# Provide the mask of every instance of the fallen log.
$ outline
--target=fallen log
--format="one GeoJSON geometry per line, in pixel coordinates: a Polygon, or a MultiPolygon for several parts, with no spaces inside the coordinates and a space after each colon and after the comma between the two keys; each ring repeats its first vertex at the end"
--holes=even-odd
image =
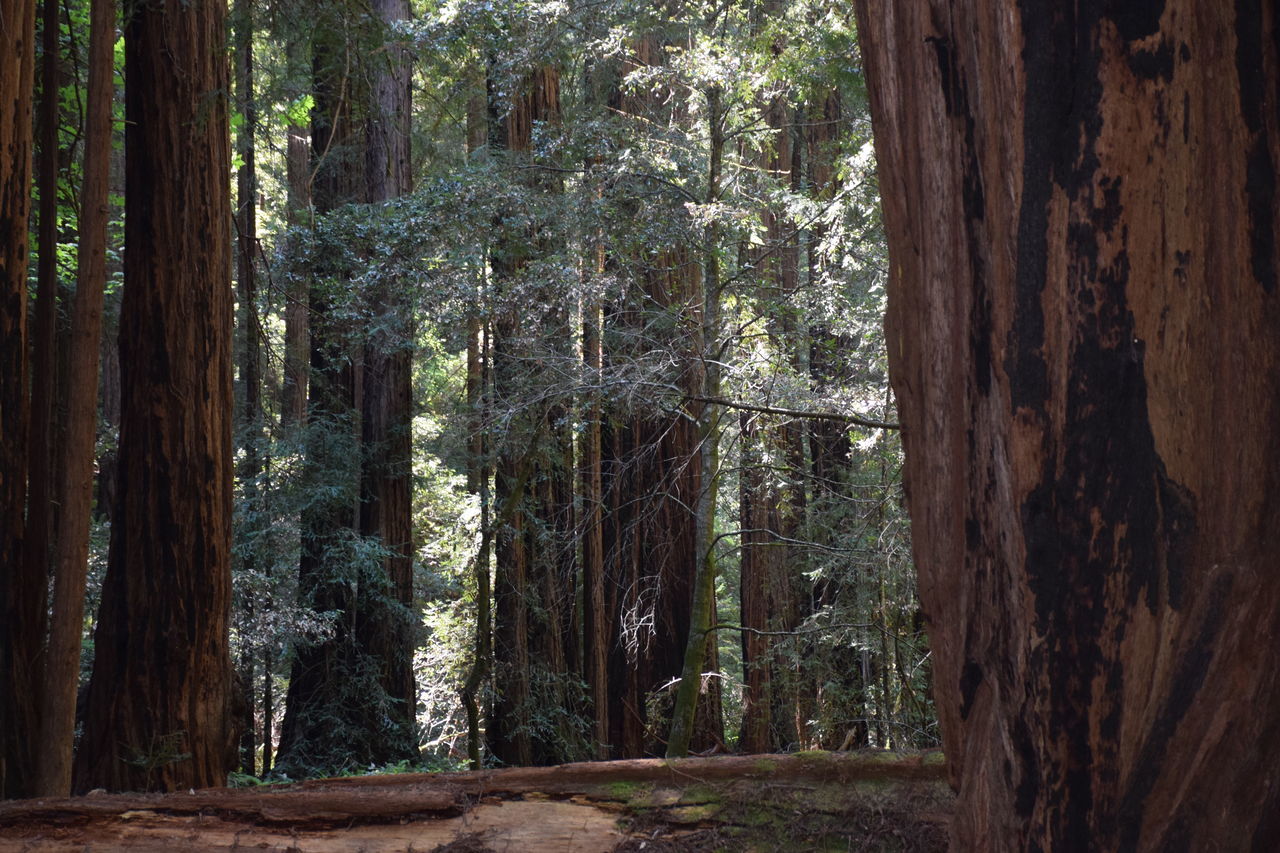
{"type": "Polygon", "coordinates": [[[728,828],[767,824],[779,809],[792,815],[798,807],[836,833],[849,803],[871,796],[905,800],[925,794],[926,806],[914,818],[935,836],[945,824],[949,797],[941,754],[803,752],[794,754],[614,761],[455,773],[419,773],[323,779],[285,785],[197,790],[164,794],[101,794],[71,798],[0,802],[0,850],[115,850],[252,849],[324,852],[342,850],[433,850],[612,851],[641,836],[649,843],[709,831],[722,835],[728,828]]]}

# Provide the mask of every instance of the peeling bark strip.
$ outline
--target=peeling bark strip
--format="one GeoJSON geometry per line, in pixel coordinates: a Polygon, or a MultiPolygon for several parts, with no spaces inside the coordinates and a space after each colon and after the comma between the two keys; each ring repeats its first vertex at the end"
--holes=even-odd
{"type": "Polygon", "coordinates": [[[1280,629],[1280,576],[1275,574],[1280,451],[1274,440],[1280,360],[1276,172],[1280,162],[1280,12],[1263,0],[1056,3],[1043,0],[906,4],[859,0],[857,7],[872,101],[892,267],[887,327],[892,371],[900,407],[922,600],[930,618],[936,661],[936,697],[958,802],[952,840],[957,849],[1054,850],[1264,849],[1280,829],[1280,783],[1269,770],[1280,758],[1280,678],[1255,655],[1280,629]]]}

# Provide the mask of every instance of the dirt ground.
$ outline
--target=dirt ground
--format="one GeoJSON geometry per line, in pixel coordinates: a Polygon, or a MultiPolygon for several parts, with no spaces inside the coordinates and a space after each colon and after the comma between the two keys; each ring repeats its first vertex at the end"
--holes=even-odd
{"type": "Polygon", "coordinates": [[[289,851],[293,853],[355,853],[359,851],[414,851],[418,853],[667,853],[671,851],[945,851],[951,799],[941,754],[803,752],[794,754],[581,763],[547,768],[517,768],[467,773],[407,774],[320,780],[285,786],[201,790],[160,795],[103,794],[56,800],[28,800],[0,803],[0,851],[289,851]]]}

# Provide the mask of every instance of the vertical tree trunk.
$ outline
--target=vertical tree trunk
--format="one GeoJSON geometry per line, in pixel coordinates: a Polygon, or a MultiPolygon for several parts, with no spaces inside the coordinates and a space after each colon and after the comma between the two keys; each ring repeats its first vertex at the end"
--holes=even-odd
{"type": "MultiPolygon", "coordinates": [[[[240,310],[240,377],[241,389],[240,430],[243,437],[243,456],[238,474],[248,517],[255,517],[259,511],[258,481],[263,469],[261,453],[264,428],[261,409],[262,386],[255,255],[257,250],[257,183],[255,157],[255,139],[257,116],[254,91],[253,25],[251,4],[246,0],[236,0],[233,9],[235,68],[235,93],[243,118],[236,142],[242,163],[237,171],[236,227],[237,294],[240,310]]],[[[241,738],[240,761],[244,772],[252,775],[255,769],[256,736],[253,711],[255,658],[251,642],[246,638],[240,654],[240,686],[243,691],[246,726],[241,738]]],[[[251,548],[245,551],[241,568],[245,577],[252,578],[259,570],[256,552],[251,548]]],[[[246,602],[245,621],[252,621],[253,602],[246,602]]]]}
{"type": "MultiPolygon", "coordinates": [[[[412,469],[411,452],[412,402],[412,341],[411,309],[396,282],[382,282],[369,299],[376,330],[368,333],[363,356],[362,467],[360,533],[376,538],[388,554],[382,561],[386,588],[372,591],[367,601],[373,611],[360,621],[363,646],[381,662],[383,688],[392,702],[391,717],[397,732],[387,746],[393,760],[417,758],[416,701],[412,663],[416,633],[413,615],[412,469]]],[[[367,201],[378,204],[410,192],[410,66],[407,51],[390,43],[383,54],[376,58],[365,135],[367,201]]],[[[408,0],[374,0],[373,9],[388,41],[395,37],[390,27],[409,18],[408,0]]]]}
{"type": "Polygon", "coordinates": [[[91,3],[85,126],[84,178],[80,196],[78,275],[73,311],[68,386],[68,437],[64,448],[60,489],[61,520],[55,555],[55,577],[52,619],[43,685],[41,742],[44,759],[39,771],[37,793],[43,796],[68,796],[71,789],[76,700],[79,679],[94,473],[94,451],[97,432],[98,368],[105,284],[109,172],[111,151],[115,9],[113,0],[95,0],[91,3]]]}
{"type": "Polygon", "coordinates": [[[84,734],[76,763],[76,788],[171,789],[223,784],[235,761],[229,646],[231,515],[231,338],[229,152],[226,95],[230,87],[225,48],[225,4],[219,0],[169,0],[134,8],[126,22],[126,226],[125,293],[121,321],[124,408],[121,429],[117,509],[96,637],[96,656],[86,704],[84,734]]]}
{"type": "MultiPolygon", "coordinates": [[[[30,670],[38,674],[44,671],[44,638],[47,625],[47,591],[55,532],[54,528],[56,487],[53,462],[54,404],[56,394],[55,339],[57,335],[57,296],[59,288],[57,269],[58,231],[57,227],[60,101],[60,18],[58,0],[43,0],[42,11],[41,97],[38,120],[40,141],[36,180],[39,188],[38,225],[37,295],[32,336],[32,377],[31,381],[27,511],[24,551],[27,577],[40,581],[37,632],[40,638],[30,670]]],[[[34,712],[34,731],[39,731],[41,682],[30,684],[32,692],[27,700],[34,712]]],[[[38,774],[40,761],[34,762],[29,769],[38,774]]]]}
{"type": "MultiPolygon", "coordinates": [[[[315,611],[336,613],[332,637],[295,646],[276,764],[283,771],[296,776],[322,769],[333,772],[370,761],[370,741],[379,735],[376,727],[365,731],[365,712],[377,716],[364,685],[362,663],[355,642],[352,621],[355,617],[350,539],[356,527],[359,484],[355,371],[348,325],[332,310],[334,279],[340,280],[345,272],[322,264],[309,275],[310,323],[307,428],[305,435],[306,476],[324,487],[321,495],[307,502],[301,513],[301,551],[299,565],[299,598],[315,611]],[[363,691],[360,700],[350,694],[363,691]]],[[[311,148],[315,172],[312,196],[316,213],[324,214],[356,199],[356,170],[350,168],[353,139],[351,94],[341,30],[327,14],[312,39],[315,106],[312,111],[311,148]]]]}
{"type": "Polygon", "coordinates": [[[27,475],[28,398],[27,313],[28,219],[32,162],[32,107],[34,70],[35,4],[24,0],[0,0],[0,25],[7,47],[0,55],[0,349],[0,507],[0,607],[4,608],[0,626],[0,684],[10,685],[0,692],[0,796],[22,796],[31,778],[27,757],[33,722],[32,708],[38,675],[28,667],[43,639],[36,630],[42,620],[43,578],[31,578],[24,559],[23,536],[27,475]]]}
{"type": "MultiPolygon", "coordinates": [[[[698,430],[698,458],[700,487],[695,507],[696,529],[693,557],[697,560],[687,642],[666,753],[668,758],[687,756],[694,733],[694,725],[705,662],[714,658],[715,581],[718,569],[715,551],[715,509],[719,476],[719,445],[723,412],[720,406],[705,402],[693,406],[698,430]]],[[[695,342],[701,362],[696,369],[699,381],[694,386],[698,396],[705,401],[720,397],[720,273],[718,255],[721,228],[714,218],[705,228],[706,255],[703,261],[698,329],[695,342]]],[[[724,138],[723,91],[717,86],[712,86],[705,92],[709,138],[709,153],[706,203],[710,205],[719,202],[724,138]]]]}
{"type": "MultiPolygon", "coordinates": [[[[573,480],[572,443],[565,424],[565,406],[560,401],[529,403],[520,396],[532,380],[534,365],[568,358],[569,329],[566,319],[540,284],[542,317],[531,317],[518,292],[525,269],[541,250],[539,236],[531,231],[526,235],[511,235],[494,248],[492,267],[500,305],[494,325],[494,390],[511,412],[507,433],[500,440],[495,481],[496,511],[500,520],[496,547],[494,648],[498,691],[491,720],[491,748],[496,758],[510,764],[557,763],[577,757],[568,750],[569,739],[549,723],[572,712],[563,687],[570,670],[568,655],[574,592],[573,480]],[[534,683],[543,685],[535,697],[534,683]]],[[[496,98],[490,105],[492,147],[518,162],[532,157],[535,128],[560,119],[559,70],[545,65],[528,73],[506,114],[499,116],[496,98]]],[[[528,191],[559,192],[558,179],[525,179],[528,191]]]]}
{"type": "Polygon", "coordinates": [[[1280,837],[1280,727],[1275,724],[1280,682],[1259,653],[1280,630],[1277,511],[1280,338],[1277,169],[1280,164],[1280,24],[1275,3],[1180,0],[1143,4],[1022,2],[901,4],[858,0],[858,20],[868,70],[892,266],[887,338],[901,416],[920,590],[935,655],[935,694],[948,762],[959,797],[951,832],[956,849],[1266,850],[1280,837]]]}
{"type": "MultiPolygon", "coordinates": [[[[286,282],[284,315],[285,319],[284,370],[281,407],[281,421],[284,426],[294,428],[305,424],[308,388],[309,356],[309,298],[307,277],[291,271],[286,282]]],[[[311,204],[310,149],[309,134],[306,128],[291,122],[286,129],[287,223],[294,228],[309,220],[311,204]]],[[[291,68],[302,62],[298,40],[294,39],[287,44],[287,61],[291,68]]]]}
{"type": "MultiPolygon", "coordinates": [[[[583,674],[591,702],[595,759],[605,760],[609,753],[609,713],[608,644],[610,635],[605,606],[605,579],[603,525],[602,408],[600,391],[591,390],[587,392],[584,416],[585,427],[579,466],[583,512],[581,549],[582,553],[583,643],[583,674]]],[[[583,354],[588,381],[601,382],[603,361],[602,337],[603,321],[602,305],[596,297],[589,295],[583,314],[582,328],[583,354]]],[[[588,263],[596,277],[604,272],[603,247],[593,247],[588,263]]]]}
{"type": "MultiPolygon", "coordinates": [[[[616,758],[661,754],[670,724],[669,691],[655,695],[680,674],[687,642],[693,582],[697,570],[695,505],[702,488],[697,426],[686,413],[672,414],[626,410],[605,414],[602,425],[602,534],[605,572],[604,595],[608,626],[609,740],[616,758]]],[[[627,292],[604,312],[605,335],[620,341],[645,341],[639,347],[668,348],[677,355],[671,382],[694,394],[695,364],[703,354],[685,335],[668,330],[654,315],[679,316],[681,331],[697,323],[700,267],[685,245],[652,248],[641,252],[611,252],[608,263],[629,279],[627,292]]],[[[679,98],[664,99],[661,93],[630,94],[613,85],[607,98],[614,113],[648,122],[674,122],[682,106],[679,98]]],[[[634,56],[622,64],[621,75],[665,63],[663,41],[652,33],[636,40],[634,56]]],[[[616,350],[605,349],[601,358],[606,362],[648,355],[622,345],[616,350]]],[[[638,188],[651,193],[655,187],[637,183],[638,188]]]]}

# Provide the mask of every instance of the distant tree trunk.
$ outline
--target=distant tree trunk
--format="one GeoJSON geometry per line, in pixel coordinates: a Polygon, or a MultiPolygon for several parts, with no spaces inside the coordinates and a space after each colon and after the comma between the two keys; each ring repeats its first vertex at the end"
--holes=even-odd
{"type": "MultiPolygon", "coordinates": [[[[670,688],[658,695],[681,671],[688,633],[693,579],[697,571],[695,506],[701,489],[697,426],[686,413],[672,414],[651,409],[604,412],[601,429],[602,545],[604,564],[604,599],[608,633],[608,726],[613,758],[627,758],[661,753],[670,723],[670,688]]],[[[608,267],[628,280],[628,291],[603,311],[604,338],[614,343],[603,348],[602,361],[606,363],[647,355],[642,349],[667,347],[679,357],[671,382],[690,391],[699,351],[686,337],[662,327],[654,318],[668,313],[680,317],[681,331],[697,322],[694,316],[701,271],[685,245],[653,247],[641,252],[621,252],[606,246],[608,267]]],[[[680,99],[664,99],[660,93],[631,94],[616,84],[608,90],[608,108],[618,115],[645,121],[679,121],[680,99]]],[[[666,62],[663,44],[656,35],[646,35],[636,40],[634,55],[619,68],[620,76],[666,62]]],[[[637,188],[647,192],[654,188],[638,183],[637,188]]]]}
{"type": "MultiPolygon", "coordinates": [[[[609,758],[609,692],[608,673],[609,629],[605,604],[605,580],[603,526],[603,481],[602,430],[603,410],[600,390],[587,391],[583,416],[585,422],[579,464],[583,512],[581,544],[582,604],[582,670],[592,708],[594,759],[603,760],[609,758]]],[[[582,349],[587,381],[599,384],[602,378],[603,356],[603,305],[589,285],[587,302],[584,306],[582,324],[582,349]]],[[[590,276],[597,277],[604,273],[604,246],[592,245],[587,262],[590,276]]]]}
{"type": "Polygon", "coordinates": [[[887,340],[901,417],[920,591],[934,653],[935,695],[951,777],[960,794],[951,829],[956,850],[1270,850],[1280,836],[1280,682],[1267,655],[1280,629],[1277,510],[1280,337],[1277,170],[1280,165],[1280,16],[1274,3],[1179,0],[1150,4],[1022,2],[906,4],[860,0],[856,5],[867,67],[892,268],[887,340]]]}
{"type": "Polygon", "coordinates": [[[24,556],[23,535],[27,477],[28,394],[27,315],[28,218],[32,164],[32,107],[34,70],[35,4],[24,0],[0,0],[0,31],[4,31],[6,48],[0,55],[0,159],[0,435],[0,605],[0,683],[7,687],[0,691],[0,796],[22,796],[32,779],[29,757],[38,673],[30,669],[43,638],[38,632],[42,620],[43,578],[31,578],[24,556]]]}
{"type": "MultiPolygon", "coordinates": [[[[38,121],[40,140],[36,179],[39,191],[37,280],[38,287],[32,336],[32,376],[31,381],[27,511],[24,551],[27,577],[40,582],[37,632],[40,638],[30,671],[42,674],[44,667],[44,639],[47,626],[47,592],[55,530],[56,487],[52,455],[54,451],[54,403],[56,396],[55,341],[58,329],[57,295],[59,288],[57,265],[58,238],[57,215],[58,210],[60,87],[59,3],[55,0],[43,0],[42,11],[41,95],[38,121]]],[[[29,702],[35,713],[33,732],[39,730],[41,682],[35,683],[29,702]]],[[[32,773],[40,773],[39,760],[31,768],[32,773]]]]}
{"type": "MultiPolygon", "coordinates": [[[[369,590],[367,604],[371,611],[360,620],[361,645],[381,661],[381,682],[391,702],[391,723],[396,730],[387,746],[392,760],[417,759],[416,698],[412,665],[416,634],[413,613],[412,468],[412,340],[411,308],[397,283],[383,281],[370,296],[370,311],[376,328],[366,335],[363,360],[362,460],[360,533],[376,538],[389,554],[382,560],[385,588],[369,590]]],[[[388,44],[384,53],[374,59],[370,113],[366,121],[365,142],[367,202],[379,204],[410,192],[410,64],[407,52],[397,44],[388,44]]],[[[374,0],[373,7],[388,41],[396,37],[390,27],[410,17],[408,0],[374,0]]]]}
{"type": "MultiPolygon", "coordinates": [[[[573,712],[565,693],[574,591],[573,480],[572,444],[565,423],[565,406],[559,401],[529,403],[521,399],[522,390],[535,381],[533,365],[570,357],[566,351],[570,333],[564,316],[542,286],[521,281],[522,274],[540,250],[538,234],[510,235],[493,250],[492,269],[501,307],[494,323],[494,396],[511,405],[508,431],[500,440],[495,481],[495,510],[500,520],[496,548],[494,643],[497,693],[491,718],[490,745],[495,757],[508,764],[557,763],[577,757],[568,750],[570,739],[550,723],[573,712]],[[534,303],[546,307],[541,317],[530,317],[526,293],[544,293],[534,303]],[[542,682],[535,698],[534,684],[542,682]]],[[[559,72],[546,65],[529,73],[505,115],[496,100],[491,100],[490,129],[493,148],[517,159],[531,157],[536,127],[558,121],[560,107],[559,72]]],[[[530,179],[529,191],[558,192],[558,180],[530,179]]]]}
{"type": "MultiPolygon", "coordinates": [[[[337,614],[332,635],[320,641],[295,645],[276,766],[287,773],[298,775],[321,769],[336,771],[371,761],[369,746],[378,729],[365,730],[366,712],[376,717],[355,638],[351,540],[356,527],[359,484],[355,369],[348,325],[333,310],[335,280],[345,273],[325,264],[310,272],[310,359],[306,440],[306,477],[325,488],[305,505],[300,520],[302,542],[299,566],[299,598],[308,608],[337,614]]],[[[316,212],[322,214],[355,200],[357,172],[350,165],[355,136],[352,125],[350,81],[337,22],[326,17],[313,42],[312,156],[315,173],[312,196],[316,212]]]]}
{"type": "MultiPolygon", "coordinates": [[[[236,228],[237,294],[240,310],[240,426],[243,455],[238,474],[247,516],[253,518],[259,512],[258,480],[263,470],[262,455],[263,426],[261,406],[262,392],[260,330],[258,321],[256,268],[257,234],[257,185],[254,138],[257,124],[257,113],[254,98],[254,73],[252,5],[247,0],[236,0],[233,9],[236,96],[243,118],[236,142],[242,163],[237,171],[236,228]]],[[[257,739],[253,724],[254,672],[256,662],[251,639],[245,636],[240,654],[240,686],[243,690],[246,722],[240,745],[240,763],[245,773],[254,774],[257,739]]],[[[245,550],[241,569],[245,578],[252,579],[259,569],[254,548],[245,550]]],[[[244,611],[246,621],[251,621],[255,603],[247,601],[244,611]]]]}
{"type": "MultiPolygon", "coordinates": [[[[719,446],[723,408],[703,401],[692,406],[697,425],[697,461],[700,485],[695,504],[694,556],[697,568],[693,579],[692,601],[680,683],[677,690],[666,754],[668,758],[686,756],[693,741],[696,714],[703,683],[704,664],[715,660],[716,636],[711,627],[716,620],[715,584],[718,568],[715,547],[715,510],[719,477],[719,446]]],[[[703,260],[700,287],[694,295],[694,311],[698,318],[695,342],[697,362],[693,389],[704,401],[720,397],[720,272],[718,254],[721,228],[714,219],[705,229],[706,255],[703,260]]],[[[715,84],[705,91],[709,142],[706,202],[713,205],[720,200],[724,131],[723,91],[715,84]]],[[[707,701],[718,703],[718,681],[707,686],[707,701]]]]}
{"type": "MultiPolygon", "coordinates": [[[[307,276],[291,271],[286,281],[284,314],[285,320],[284,371],[281,406],[281,423],[287,427],[298,427],[305,423],[309,364],[309,305],[307,276]]],[[[311,203],[309,131],[305,127],[291,123],[286,128],[287,223],[296,228],[309,220],[311,203]]],[[[287,44],[288,61],[291,68],[302,61],[297,55],[300,50],[296,38],[287,44]]]]}
{"type": "MultiPolygon", "coordinates": [[[[779,639],[759,632],[793,630],[798,624],[798,610],[792,591],[804,569],[802,552],[793,554],[789,540],[795,539],[805,510],[805,491],[795,485],[803,477],[806,461],[801,439],[802,427],[758,413],[740,413],[740,587],[741,625],[755,630],[742,633],[744,679],[742,731],[738,747],[745,752],[781,751],[797,741],[794,707],[798,679],[785,675],[774,650],[779,639]]],[[[775,353],[803,376],[799,354],[807,342],[788,309],[777,310],[778,298],[795,300],[798,286],[798,242],[795,226],[779,211],[768,207],[762,212],[766,233],[764,248],[750,262],[761,273],[759,309],[766,317],[769,339],[775,353]]],[[[773,142],[760,159],[761,167],[778,176],[790,174],[793,191],[803,192],[803,112],[791,108],[779,97],[764,110],[773,142]]]]}
{"type": "MultiPolygon", "coordinates": [[[[491,357],[487,326],[482,317],[485,300],[486,263],[480,263],[476,272],[478,295],[468,320],[466,394],[468,417],[468,444],[467,467],[468,491],[478,496],[480,504],[480,542],[474,562],[476,585],[476,629],[472,667],[461,691],[468,727],[467,751],[471,769],[482,769],[481,699],[480,692],[492,669],[492,620],[491,557],[492,553],[491,492],[492,467],[489,462],[485,428],[488,417],[487,407],[491,357]]],[[[488,114],[483,74],[474,74],[469,78],[470,90],[467,104],[466,153],[470,157],[487,148],[488,114]]]]}
{"type": "Polygon", "coordinates": [[[94,454],[97,432],[98,369],[106,276],[106,250],[113,97],[113,50],[115,39],[115,9],[113,0],[93,0],[91,7],[85,123],[84,176],[80,197],[78,272],[73,314],[68,383],[68,437],[64,447],[60,488],[61,520],[55,555],[55,578],[52,619],[44,676],[40,743],[44,758],[39,770],[37,793],[42,796],[68,796],[71,790],[76,701],[79,680],[94,474],[94,454]]]}
{"type": "Polygon", "coordinates": [[[121,429],[117,510],[95,641],[96,656],[85,709],[84,733],[76,763],[76,789],[151,790],[221,785],[236,762],[229,647],[232,468],[231,445],[231,337],[229,153],[226,95],[230,87],[225,48],[225,3],[166,0],[161,4],[136,6],[126,20],[126,230],[125,291],[121,320],[124,407],[121,429]]]}

